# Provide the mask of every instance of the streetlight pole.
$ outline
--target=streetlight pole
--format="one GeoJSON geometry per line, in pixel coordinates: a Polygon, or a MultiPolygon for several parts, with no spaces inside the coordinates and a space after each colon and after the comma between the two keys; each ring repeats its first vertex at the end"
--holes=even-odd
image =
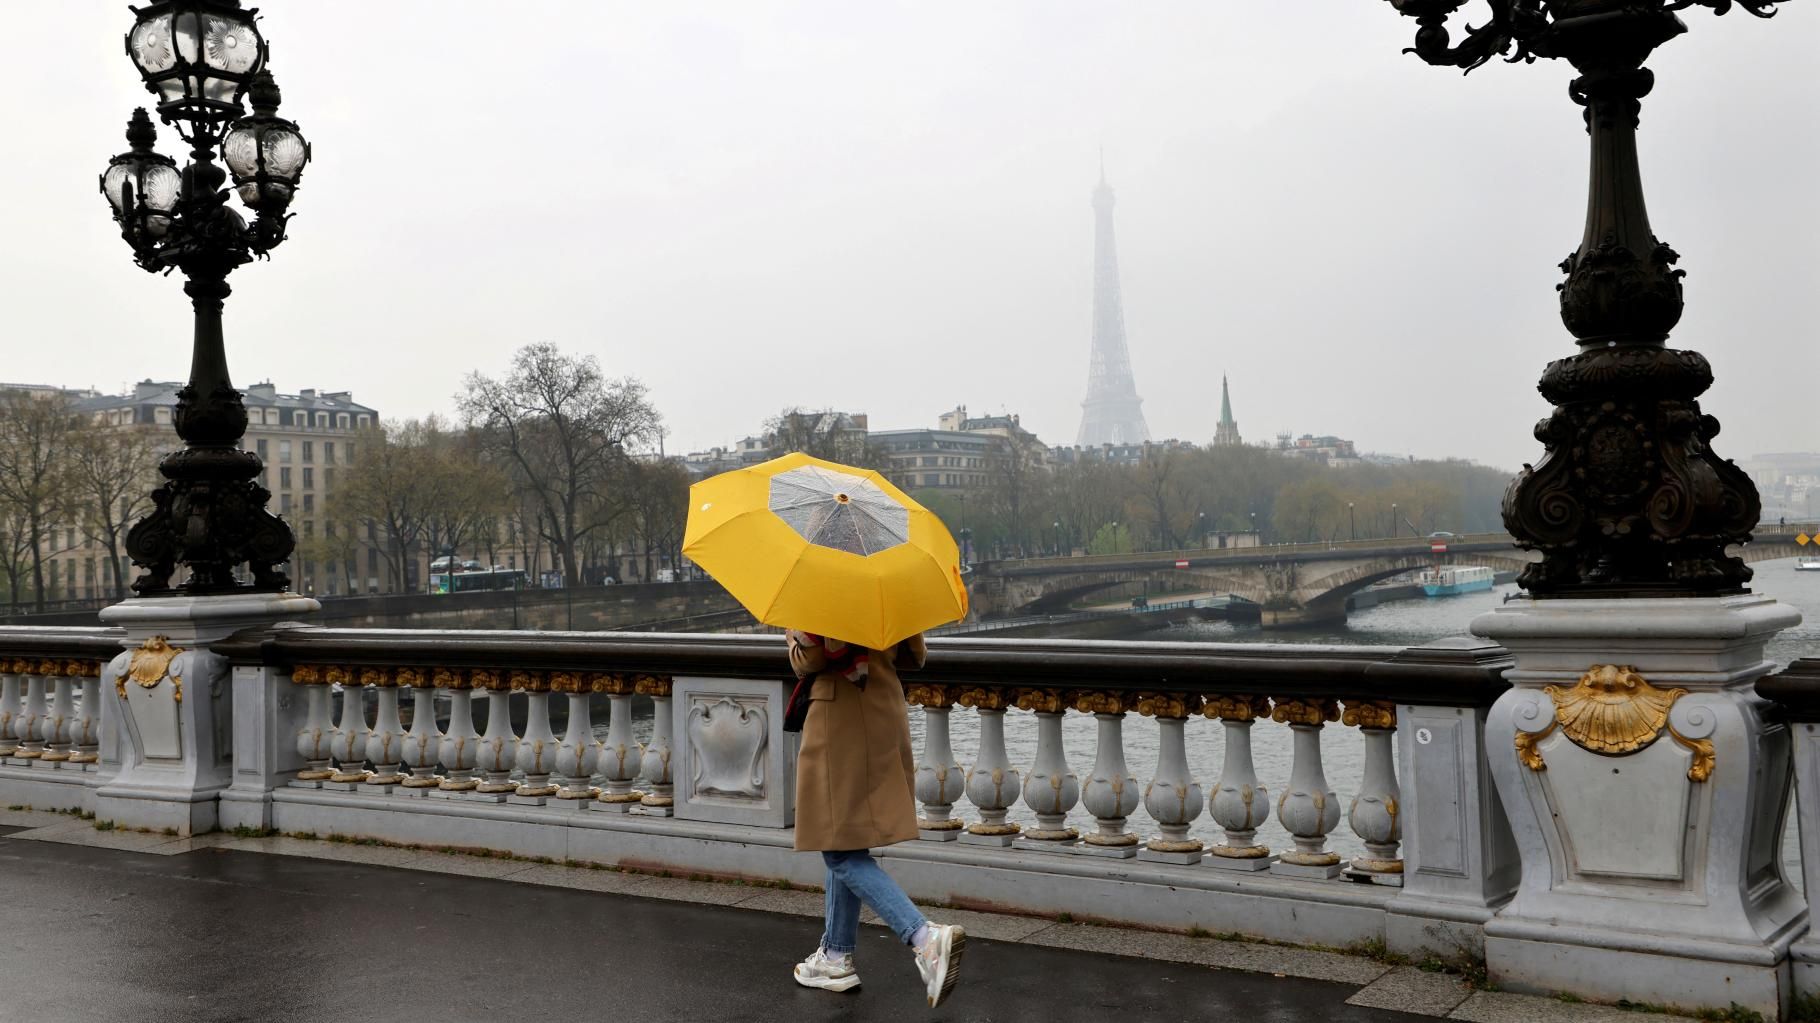
{"type": "Polygon", "coordinates": [[[1351,539],[1357,541],[1356,524],[1355,503],[1349,501],[1348,505],[1351,539]]]}
{"type": "Polygon", "coordinates": [[[1757,490],[1746,473],[1713,451],[1717,420],[1702,413],[1696,399],[1714,382],[1711,367],[1701,354],[1664,346],[1684,310],[1678,253],[1654,235],[1647,213],[1636,145],[1641,101],[1652,89],[1655,75],[1643,65],[1657,47],[1687,30],[1676,11],[1702,5],[1722,15],[1734,7],[1768,18],[1777,5],[1767,0],[1491,0],[1492,15],[1452,47],[1445,23],[1465,0],[1389,0],[1400,12],[1420,22],[1411,51],[1428,63],[1473,70],[1498,55],[1530,63],[1539,57],[1565,59],[1579,72],[1568,92],[1583,114],[1591,144],[1590,184],[1583,239],[1560,267],[1568,276],[1558,288],[1561,317],[1580,350],[1547,366],[1538,389],[1556,408],[1534,431],[1546,450],[1539,462],[1521,472],[1503,499],[1504,522],[1521,547],[1543,553],[1518,579],[1533,596],[1713,596],[1742,593],[1753,572],[1724,548],[1747,542],[1762,510],[1757,490]]]}
{"type": "Polygon", "coordinates": [[[1394,501],[1391,507],[1391,519],[1392,523],[1391,538],[1394,539],[1400,536],[1400,527],[1401,523],[1398,514],[1398,506],[1394,501]]]}
{"type": "Polygon", "coordinates": [[[296,547],[290,527],[265,509],[270,494],[258,481],[264,467],[257,455],[240,448],[248,420],[241,393],[232,386],[221,318],[233,269],[268,254],[285,240],[288,207],[311,152],[295,124],[277,116],[281,94],[266,65],[267,49],[252,12],[241,10],[238,0],[169,0],[139,9],[125,45],[148,90],[160,98],[157,115],[191,146],[191,162],[179,173],[173,160],[155,152],[156,132],[144,107],[135,111],[126,130],[129,151],[113,158],[99,183],[139,267],[151,273],[181,270],[195,312],[190,379],[179,392],[172,422],[185,445],[159,462],[165,482],[153,492],[154,511],[130,529],[125,549],[143,571],[131,587],[140,596],[287,590],[290,581],[281,568],[296,547]],[[227,203],[229,171],[239,200],[257,214],[251,226],[227,203]],[[173,591],[170,580],[180,567],[188,569],[187,581],[173,591]],[[244,563],[253,582],[241,585],[234,573],[244,563]],[[245,117],[241,100],[250,93],[254,114],[245,117]]]}

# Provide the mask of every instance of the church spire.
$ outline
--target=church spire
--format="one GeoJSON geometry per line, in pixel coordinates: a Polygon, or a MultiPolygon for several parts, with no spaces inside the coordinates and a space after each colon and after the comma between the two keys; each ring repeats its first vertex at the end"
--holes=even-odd
{"type": "Polygon", "coordinates": [[[1221,389],[1221,417],[1216,429],[1214,443],[1215,447],[1238,446],[1242,443],[1232,412],[1227,378],[1223,374],[1221,389]]]}

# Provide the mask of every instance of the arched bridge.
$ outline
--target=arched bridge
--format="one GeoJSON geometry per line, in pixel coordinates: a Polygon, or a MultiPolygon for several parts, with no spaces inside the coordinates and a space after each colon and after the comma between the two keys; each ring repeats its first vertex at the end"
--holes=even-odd
{"type": "MultiPolygon", "coordinates": [[[[974,566],[968,583],[974,610],[981,617],[1059,612],[1100,591],[1133,582],[1235,595],[1260,605],[1264,627],[1285,627],[1345,620],[1347,597],[1375,582],[1439,564],[1484,565],[1498,571],[1519,571],[1536,556],[1517,548],[1509,534],[1493,533],[1447,537],[1379,539],[986,562],[974,566]]],[[[1747,562],[1793,557],[1801,551],[1793,530],[1762,531],[1740,552],[1747,562]]]]}

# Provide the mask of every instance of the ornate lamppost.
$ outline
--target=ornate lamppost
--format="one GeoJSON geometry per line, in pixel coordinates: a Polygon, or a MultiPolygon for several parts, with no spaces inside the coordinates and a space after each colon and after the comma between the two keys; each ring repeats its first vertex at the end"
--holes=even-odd
{"type": "Polygon", "coordinates": [[[179,173],[172,159],[154,152],[156,132],[144,108],[134,111],[126,132],[130,150],[111,160],[100,183],[138,266],[153,274],[181,270],[195,310],[192,363],[188,383],[179,391],[173,424],[184,445],[159,463],[165,482],[153,492],[154,511],[129,531],[126,550],[143,572],[132,585],[139,596],[286,590],[289,581],[281,569],[296,545],[288,525],[264,508],[271,494],[258,482],[262,461],[238,446],[248,424],[241,394],[230,382],[222,333],[222,312],[230,272],[284,242],[288,207],[311,151],[294,123],[277,116],[281,93],[266,66],[267,48],[251,10],[242,10],[237,0],[170,0],[134,10],[136,21],[126,37],[126,51],[157,100],[157,115],[191,146],[190,161],[179,173]],[[228,173],[239,200],[256,214],[251,225],[229,205],[228,173]],[[174,591],[170,582],[179,565],[188,569],[188,579],[174,591]],[[240,585],[234,573],[241,564],[250,570],[252,585],[240,585]],[[254,112],[246,117],[241,100],[250,92],[254,112]]]}
{"type": "MultiPolygon", "coordinates": [[[[1581,245],[1561,264],[1560,311],[1580,350],[1547,366],[1538,388],[1555,408],[1534,430],[1546,453],[1510,484],[1502,504],[1505,524],[1520,546],[1541,554],[1518,578],[1528,595],[1473,620],[1487,657],[1511,657],[1510,689],[1461,733],[1483,746],[1504,812],[1487,819],[1480,871],[1467,886],[1431,882],[1429,866],[1411,859],[1399,905],[1415,918],[1476,919],[1492,979],[1509,988],[1700,1007],[1735,1003],[1774,1018],[1788,999],[1789,942],[1806,926],[1805,907],[1778,868],[1779,823],[1790,791],[1788,730],[1768,721],[1750,685],[1771,668],[1764,644],[1800,614],[1746,588],[1752,572],[1725,547],[1747,542],[1761,508],[1750,478],[1711,448],[1720,425],[1696,401],[1713,383],[1704,357],[1665,345],[1684,308],[1678,254],[1654,235],[1647,216],[1636,147],[1640,108],[1654,77],[1644,65],[1655,49],[1687,29],[1677,12],[1697,6],[1769,17],[1769,0],[1487,0],[1491,18],[1453,42],[1445,25],[1465,0],[1388,0],[1419,23],[1412,52],[1427,63],[1473,70],[1501,55],[1510,63],[1563,58],[1578,71],[1568,94],[1583,110],[1591,151],[1589,196],[1581,245]]],[[[1412,821],[1455,797],[1417,771],[1406,794],[1412,821]]]]}
{"type": "Polygon", "coordinates": [[[1774,14],[1775,3],[1762,0],[1490,0],[1492,18],[1452,46],[1446,22],[1465,0],[1389,0],[1420,24],[1411,52],[1431,64],[1476,69],[1498,55],[1513,63],[1553,57],[1569,61],[1579,72],[1568,93],[1583,110],[1592,156],[1588,207],[1582,243],[1560,266],[1567,276],[1559,286],[1561,317],[1581,350],[1546,367],[1538,388],[1556,410],[1534,430],[1546,453],[1512,482],[1502,506],[1506,526],[1521,545],[1543,554],[1518,580],[1533,596],[1697,596],[1744,592],[1752,571],[1723,548],[1748,541],[1761,509],[1751,478],[1710,446],[1720,426],[1695,400],[1713,383],[1710,365],[1700,353],[1665,346],[1684,309],[1678,254],[1651,231],[1635,145],[1641,104],[1655,77],[1643,64],[1657,47],[1686,30],[1676,11],[1700,5],[1722,15],[1736,6],[1762,18],[1774,14]]]}

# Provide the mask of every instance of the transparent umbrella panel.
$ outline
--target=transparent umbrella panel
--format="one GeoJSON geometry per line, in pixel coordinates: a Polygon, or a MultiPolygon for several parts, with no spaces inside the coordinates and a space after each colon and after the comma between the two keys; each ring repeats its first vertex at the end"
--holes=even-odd
{"type": "Polygon", "coordinates": [[[862,556],[871,555],[909,542],[909,509],[867,478],[808,465],[777,474],[770,481],[768,507],[809,543],[862,556]]]}

